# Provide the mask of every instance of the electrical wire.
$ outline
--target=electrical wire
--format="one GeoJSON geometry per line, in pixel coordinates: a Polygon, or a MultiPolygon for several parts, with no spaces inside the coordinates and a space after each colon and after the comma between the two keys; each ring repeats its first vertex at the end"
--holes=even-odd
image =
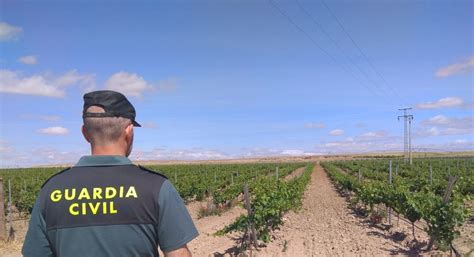
{"type": "MultiPolygon", "coordinates": [[[[326,50],[308,33],[300,26],[285,12],[272,0],[268,0],[269,3],[283,16],[287,19],[289,23],[290,23],[302,33],[319,49],[324,53],[337,65],[345,72],[346,72],[352,75],[356,81],[364,87],[374,95],[379,96],[371,87],[369,87],[358,78],[353,72],[337,61],[337,59],[326,50]]],[[[389,99],[392,101],[391,97],[389,99]]]]}
{"type": "MultiPolygon", "coordinates": [[[[351,64],[355,66],[359,72],[363,74],[365,78],[369,81],[378,89],[385,94],[386,93],[388,93],[373,80],[354,60],[350,57],[333,37],[328,33],[317,19],[312,15],[309,12],[298,0],[295,0],[298,6],[310,19],[321,31],[336,47],[342,54],[343,56],[349,60],[351,64]]],[[[388,99],[393,100],[392,98],[388,97],[388,99]]]]}
{"type": "Polygon", "coordinates": [[[348,37],[353,44],[358,50],[363,57],[369,65],[374,71],[382,80],[385,83],[386,87],[390,89],[393,95],[394,94],[398,99],[402,99],[395,89],[389,85],[389,84],[385,78],[375,67],[375,66],[361,48],[356,42],[354,39],[345,28],[342,23],[335,14],[329,7],[325,2],[324,0],[321,0],[323,6],[327,9],[329,13],[334,19],[341,29],[348,37]]]}

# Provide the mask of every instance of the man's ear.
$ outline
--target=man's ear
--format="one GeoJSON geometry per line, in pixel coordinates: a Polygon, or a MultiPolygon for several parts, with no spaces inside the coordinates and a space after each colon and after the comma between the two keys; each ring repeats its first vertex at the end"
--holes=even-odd
{"type": "Polygon", "coordinates": [[[133,124],[129,124],[125,129],[125,135],[127,142],[132,138],[133,138],[133,126],[134,128],[133,124]]]}
{"type": "Polygon", "coordinates": [[[88,143],[91,143],[90,136],[89,136],[87,131],[84,125],[83,125],[81,129],[82,133],[84,137],[88,143]]]}

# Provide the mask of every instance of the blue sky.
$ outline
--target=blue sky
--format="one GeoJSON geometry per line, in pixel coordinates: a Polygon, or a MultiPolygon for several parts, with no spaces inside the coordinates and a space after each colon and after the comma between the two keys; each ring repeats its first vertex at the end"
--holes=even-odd
{"type": "Polygon", "coordinates": [[[137,119],[145,127],[136,129],[133,159],[209,159],[285,155],[300,155],[402,150],[403,123],[397,120],[398,108],[413,106],[413,148],[424,150],[473,150],[474,52],[473,1],[350,1],[256,0],[252,1],[67,1],[2,1],[0,15],[0,166],[19,166],[73,162],[81,155],[88,154],[88,147],[80,133],[83,93],[95,89],[113,89],[125,93],[137,108],[137,119]],[[353,38],[354,44],[344,30],[353,38]]]}

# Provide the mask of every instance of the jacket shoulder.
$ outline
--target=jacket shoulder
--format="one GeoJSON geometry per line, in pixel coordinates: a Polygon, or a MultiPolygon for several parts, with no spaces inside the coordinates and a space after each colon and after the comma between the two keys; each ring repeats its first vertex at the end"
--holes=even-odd
{"type": "Polygon", "coordinates": [[[137,165],[138,168],[142,170],[155,175],[160,176],[165,179],[167,179],[169,178],[164,175],[158,172],[145,167],[141,165],[137,165]]]}
{"type": "Polygon", "coordinates": [[[42,184],[41,188],[42,188],[53,178],[71,169],[71,167],[68,167],[58,172],[50,177],[42,184]]]}

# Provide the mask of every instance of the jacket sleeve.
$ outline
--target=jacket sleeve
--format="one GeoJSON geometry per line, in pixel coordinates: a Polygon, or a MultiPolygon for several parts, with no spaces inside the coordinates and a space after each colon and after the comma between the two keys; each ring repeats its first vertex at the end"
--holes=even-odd
{"type": "Polygon", "coordinates": [[[171,183],[167,179],[163,184],[160,190],[158,202],[159,206],[159,215],[157,231],[158,231],[158,242],[161,249],[165,252],[175,250],[186,244],[198,236],[198,232],[181,197],[171,183]]]}
{"type": "Polygon", "coordinates": [[[34,206],[29,223],[28,229],[22,249],[22,253],[24,257],[50,257],[54,256],[50,243],[47,236],[46,224],[41,212],[39,201],[39,196],[34,206]]]}

